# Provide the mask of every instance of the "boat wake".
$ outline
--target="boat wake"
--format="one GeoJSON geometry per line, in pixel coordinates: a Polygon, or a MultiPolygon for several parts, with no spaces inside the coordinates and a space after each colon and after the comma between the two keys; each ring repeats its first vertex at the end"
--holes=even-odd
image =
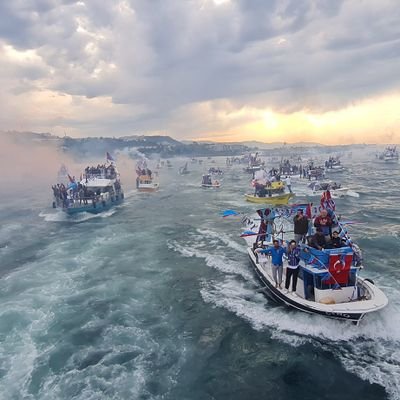
{"type": "Polygon", "coordinates": [[[364,380],[383,386],[392,400],[400,399],[400,329],[399,304],[396,311],[390,308],[383,310],[379,315],[369,316],[358,326],[348,324],[318,316],[305,314],[294,311],[290,312],[283,306],[278,306],[273,303],[269,303],[262,294],[257,293],[253,285],[238,280],[231,276],[226,276],[222,282],[212,282],[203,281],[201,292],[203,300],[215,306],[226,309],[250,323],[253,328],[260,331],[268,330],[273,338],[294,347],[309,343],[333,354],[349,372],[354,373],[364,380]]]}
{"type": "MultiPolygon", "coordinates": [[[[194,257],[204,260],[207,266],[225,273],[221,281],[202,279],[201,295],[204,301],[218,307],[226,309],[248,322],[254,329],[269,332],[273,338],[294,347],[309,343],[333,354],[348,371],[355,374],[364,380],[383,386],[392,400],[400,400],[400,328],[400,305],[391,300],[390,305],[379,313],[369,315],[357,326],[319,316],[292,311],[268,301],[263,294],[256,292],[259,284],[251,270],[247,258],[243,258],[243,247],[220,233],[204,229],[198,229],[195,233],[187,236],[188,243],[169,242],[169,247],[186,257],[194,257]],[[240,262],[235,256],[240,253],[240,262]]],[[[399,298],[398,294],[393,293],[392,299],[399,298]]]]}
{"type": "Polygon", "coordinates": [[[107,211],[100,213],[96,214],[92,214],[87,212],[83,212],[75,215],[69,216],[64,212],[60,210],[50,213],[43,212],[39,213],[39,217],[43,217],[46,222],[82,222],[90,220],[94,218],[107,218],[111,216],[116,212],[117,208],[114,208],[107,211]]]}

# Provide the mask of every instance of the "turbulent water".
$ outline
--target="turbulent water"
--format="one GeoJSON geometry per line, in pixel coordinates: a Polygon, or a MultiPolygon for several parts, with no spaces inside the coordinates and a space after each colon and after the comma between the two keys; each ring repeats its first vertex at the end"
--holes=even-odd
{"type": "MultiPolygon", "coordinates": [[[[400,168],[371,162],[365,156],[364,161],[346,158],[342,162],[351,169],[334,177],[359,193],[360,198],[348,197],[336,201],[339,212],[345,217],[366,223],[352,226],[349,232],[364,250],[366,267],[361,276],[372,278],[389,298],[389,306],[380,312],[367,316],[358,327],[290,310],[270,302],[256,290],[260,285],[253,273],[245,252],[245,242],[239,238],[241,228],[239,219],[221,219],[220,210],[230,208],[250,213],[256,208],[243,200],[243,194],[249,189],[249,176],[244,174],[240,165],[225,169],[223,158],[215,164],[206,159],[204,165],[190,164],[191,174],[180,177],[177,172],[183,161],[173,160],[174,168],[160,170],[161,191],[153,194],[137,193],[134,188],[126,187],[126,200],[124,204],[105,214],[94,216],[87,214],[72,218],[52,209],[50,189],[42,184],[32,185],[32,190],[15,190],[12,196],[3,195],[0,211],[0,289],[2,306],[0,312],[0,399],[194,399],[364,399],[400,399],[400,290],[399,283],[400,221],[398,201],[400,193],[400,168]],[[217,190],[200,189],[201,173],[211,165],[221,165],[226,171],[222,188],[217,190]]],[[[306,194],[303,182],[297,189],[298,193],[306,194]]]]}

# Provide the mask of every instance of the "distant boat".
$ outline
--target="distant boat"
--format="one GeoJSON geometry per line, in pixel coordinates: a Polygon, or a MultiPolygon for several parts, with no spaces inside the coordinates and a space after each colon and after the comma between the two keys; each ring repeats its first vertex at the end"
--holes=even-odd
{"type": "Polygon", "coordinates": [[[267,184],[263,184],[257,181],[253,181],[253,185],[255,186],[255,190],[254,194],[245,194],[246,200],[250,202],[262,204],[286,205],[291,198],[294,197],[294,194],[290,192],[286,192],[286,187],[285,182],[280,181],[272,182],[267,184]]]}
{"type": "Polygon", "coordinates": [[[329,160],[325,161],[325,171],[330,173],[333,172],[343,172],[345,169],[341,163],[339,157],[330,157],[329,160]]]}
{"type": "Polygon", "coordinates": [[[202,181],[201,186],[204,188],[217,188],[221,187],[221,182],[217,180],[212,178],[211,174],[204,174],[202,177],[202,181]]]}
{"type": "Polygon", "coordinates": [[[321,195],[324,191],[329,190],[333,198],[341,198],[346,196],[353,197],[359,197],[359,193],[356,192],[346,187],[343,187],[335,182],[329,181],[317,182],[319,181],[313,181],[308,186],[311,190],[313,195],[321,195]]]}
{"type": "Polygon", "coordinates": [[[292,193],[287,193],[283,194],[273,194],[270,196],[266,196],[262,197],[250,194],[245,194],[245,197],[247,201],[254,203],[262,204],[281,205],[287,205],[289,201],[295,195],[292,193]]]}
{"type": "Polygon", "coordinates": [[[136,186],[139,192],[153,192],[159,189],[159,183],[154,180],[153,172],[148,168],[145,160],[137,162],[136,169],[137,176],[136,181],[136,186]]]}
{"type": "Polygon", "coordinates": [[[99,167],[87,167],[82,175],[81,179],[77,181],[68,174],[69,183],[66,185],[62,183],[52,186],[54,198],[53,203],[53,208],[58,208],[70,215],[85,212],[96,214],[107,210],[121,203],[124,199],[124,194],[118,171],[111,156],[107,152],[107,159],[108,163],[99,167]]]}
{"type": "Polygon", "coordinates": [[[185,165],[179,168],[179,174],[182,175],[188,174],[191,172],[188,169],[188,163],[185,163],[185,165]]]}
{"type": "Polygon", "coordinates": [[[397,150],[396,146],[390,146],[386,147],[385,151],[378,156],[379,160],[381,160],[387,163],[398,163],[399,161],[399,154],[397,150]]]}

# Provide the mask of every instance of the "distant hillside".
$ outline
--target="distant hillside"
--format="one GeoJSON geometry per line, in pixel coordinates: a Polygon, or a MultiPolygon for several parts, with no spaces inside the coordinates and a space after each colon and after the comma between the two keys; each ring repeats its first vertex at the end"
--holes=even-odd
{"type": "Polygon", "coordinates": [[[274,142],[268,143],[257,141],[252,141],[230,142],[226,142],[220,143],[222,142],[206,141],[199,141],[199,143],[206,143],[210,144],[215,143],[229,145],[241,145],[249,147],[249,148],[268,149],[284,147],[319,147],[319,146],[323,147],[323,145],[319,143],[311,142],[298,142],[292,143],[278,142],[274,142]]]}
{"type": "Polygon", "coordinates": [[[23,132],[13,132],[3,132],[8,138],[18,143],[41,143],[50,142],[57,145],[61,151],[68,153],[81,158],[87,156],[103,156],[107,152],[113,153],[119,151],[124,151],[130,154],[137,154],[138,152],[147,155],[156,154],[160,157],[188,156],[190,157],[209,156],[224,155],[228,156],[239,155],[250,150],[248,147],[241,144],[198,143],[197,142],[185,143],[176,140],[168,136],[163,136],[157,135],[153,136],[139,135],[127,136],[118,138],[114,137],[97,137],[75,138],[66,136],[60,137],[47,133],[23,132]]]}

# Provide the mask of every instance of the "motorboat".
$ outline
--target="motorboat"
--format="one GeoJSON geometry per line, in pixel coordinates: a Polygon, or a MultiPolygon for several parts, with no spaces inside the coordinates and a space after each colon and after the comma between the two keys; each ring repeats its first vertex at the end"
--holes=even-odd
{"type": "Polygon", "coordinates": [[[220,188],[221,186],[221,182],[218,180],[213,178],[211,174],[204,174],[202,177],[201,187],[206,188],[220,188]]]}
{"type": "Polygon", "coordinates": [[[288,191],[285,182],[281,181],[269,182],[269,181],[265,183],[261,180],[253,180],[252,182],[255,189],[254,194],[245,194],[246,200],[250,202],[262,204],[270,204],[281,205],[288,204],[289,200],[295,195],[292,192],[288,191]]]}
{"type": "Polygon", "coordinates": [[[258,156],[258,152],[254,153],[256,154],[250,154],[248,158],[248,164],[246,168],[244,168],[245,173],[249,173],[253,174],[257,171],[261,170],[264,166],[264,164],[258,156]]]}
{"type": "Polygon", "coordinates": [[[326,161],[325,162],[325,171],[331,173],[339,172],[343,172],[345,169],[341,163],[339,157],[331,157],[326,161]]]}
{"type": "Polygon", "coordinates": [[[398,163],[399,161],[399,153],[396,146],[387,146],[384,152],[379,155],[378,154],[378,159],[385,162],[386,163],[398,163]]]}
{"type": "Polygon", "coordinates": [[[359,193],[347,187],[344,187],[336,182],[330,181],[312,181],[308,186],[309,189],[311,189],[311,195],[321,195],[324,191],[329,190],[333,198],[342,198],[346,196],[359,198],[359,193]]]}
{"type": "MultiPolygon", "coordinates": [[[[385,294],[370,279],[361,277],[360,272],[364,269],[362,252],[349,236],[345,225],[341,223],[334,211],[334,203],[330,197],[328,202],[321,203],[320,207],[309,204],[296,205],[291,207],[269,208],[257,210],[256,218],[244,217],[243,222],[252,230],[246,230],[243,235],[248,245],[248,255],[255,272],[263,286],[260,290],[273,300],[300,311],[316,314],[335,319],[349,321],[358,324],[366,315],[380,310],[388,304],[388,300],[385,294]],[[318,250],[307,244],[300,244],[298,275],[296,290],[291,292],[276,284],[273,278],[271,259],[268,255],[262,255],[261,248],[270,249],[273,245],[273,239],[280,238],[281,243],[286,239],[291,240],[290,234],[293,218],[299,209],[312,220],[322,209],[326,209],[331,215],[334,222],[333,228],[339,233],[343,246],[338,248],[326,248],[318,250]]],[[[283,277],[283,283],[286,277],[286,268],[284,268],[283,277]]],[[[284,267],[287,267],[287,259],[284,259],[284,267]]]]}
{"type": "Polygon", "coordinates": [[[101,212],[106,211],[115,206],[122,203],[124,199],[124,194],[119,173],[115,165],[113,158],[107,153],[107,164],[95,167],[87,167],[79,180],[77,180],[68,174],[69,183],[65,185],[64,183],[58,183],[52,187],[54,197],[53,204],[53,208],[58,208],[70,215],[86,212],[97,214],[101,212]]]}
{"type": "Polygon", "coordinates": [[[137,162],[136,168],[136,172],[137,176],[136,181],[136,187],[139,192],[153,192],[159,189],[159,183],[155,180],[153,172],[148,168],[145,160],[137,162]]]}

